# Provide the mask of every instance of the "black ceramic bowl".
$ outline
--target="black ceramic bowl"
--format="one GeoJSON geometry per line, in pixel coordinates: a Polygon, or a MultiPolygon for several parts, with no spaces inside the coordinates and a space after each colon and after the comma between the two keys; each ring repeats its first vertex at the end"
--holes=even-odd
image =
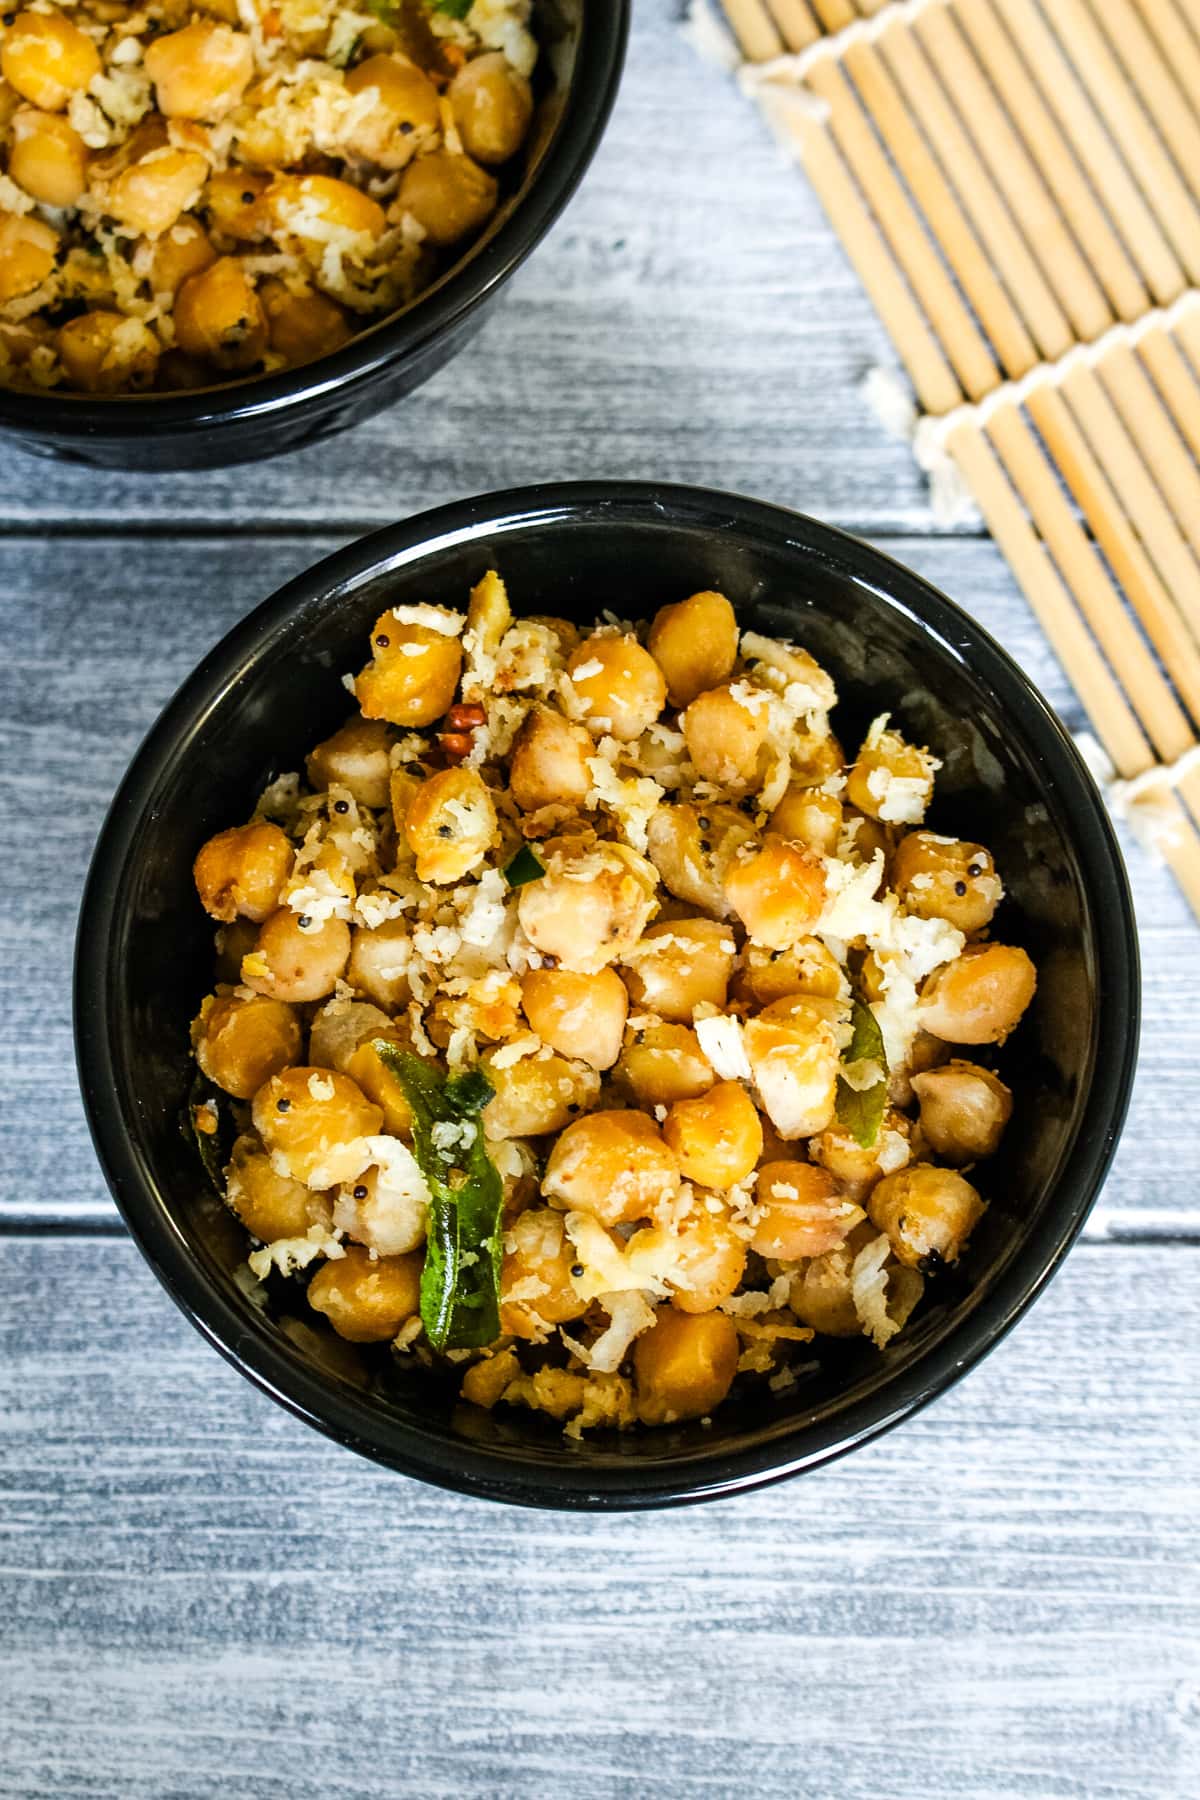
{"type": "Polygon", "coordinates": [[[0,389],[0,438],[35,454],[108,468],[196,470],[254,460],[300,447],[357,423],[414,390],[451,359],[480,325],[499,290],[541,240],[575,190],[595,152],[615,98],[625,50],[631,0],[533,0],[533,20],[543,51],[535,77],[537,108],[521,175],[512,181],[489,227],[440,278],[406,308],[359,334],[345,348],[314,363],[275,375],[173,395],[94,397],[60,392],[22,393],[0,389]]]}
{"type": "Polygon", "coordinates": [[[161,1280],[194,1323],[236,1366],[297,1414],[346,1445],[406,1473],[483,1496],[550,1507],[659,1506],[732,1492],[813,1467],[895,1425],[951,1384],[995,1344],[1048,1282],[1080,1228],[1102,1182],[1122,1124],[1135,1062],[1139,991],[1134,923],[1121,859],[1097,793],[1058,722],[1015,665],[972,620],[920,579],[866,545],[798,514],[708,491],[608,483],[527,489],[460,503],[372,536],[291,583],[234,630],[191,677],[149,735],[114,803],[96,851],[77,938],[76,1033],[83,1091],[99,1155],[128,1226],[161,1280]],[[207,835],[246,816],[255,795],[348,712],[340,674],[361,664],[367,631],[385,605],[420,600],[457,605],[490,565],[502,571],[517,609],[592,619],[605,607],[638,617],[702,587],[724,590],[746,624],[800,641],[834,673],[843,699],[834,721],[847,743],[883,708],[945,759],[931,824],[982,840],[994,850],[1009,887],[995,935],[1026,945],[1041,971],[1037,1000],[1004,1054],[1017,1105],[1003,1154],[979,1172],[991,1205],[956,1276],[933,1286],[905,1332],[882,1353],[865,1341],[818,1340],[815,1370],[785,1395],[751,1384],[720,1409],[712,1422],[568,1442],[548,1419],[520,1411],[465,1408],[428,1376],[402,1376],[387,1352],[362,1353],[334,1338],[287,1282],[252,1297],[236,1279],[246,1239],[206,1184],[179,1122],[189,1079],[188,1023],[211,982],[212,930],[191,888],[191,859],[207,835]]]}

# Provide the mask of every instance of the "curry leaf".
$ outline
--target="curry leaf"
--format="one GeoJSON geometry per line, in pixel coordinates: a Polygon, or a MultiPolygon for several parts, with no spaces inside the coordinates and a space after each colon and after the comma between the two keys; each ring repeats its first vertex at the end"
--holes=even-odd
{"type": "Polygon", "coordinates": [[[864,1149],[873,1148],[877,1141],[886,1103],[888,1067],[882,1033],[875,1015],[862,1000],[855,998],[852,1002],[852,1038],[843,1055],[843,1065],[849,1072],[856,1065],[876,1063],[882,1073],[880,1078],[863,1087],[841,1074],[838,1078],[836,1108],[838,1120],[864,1149]]]}
{"type": "Polygon", "coordinates": [[[541,878],[545,873],[545,867],[526,844],[520,848],[504,870],[505,877],[510,887],[518,887],[541,878]]]}

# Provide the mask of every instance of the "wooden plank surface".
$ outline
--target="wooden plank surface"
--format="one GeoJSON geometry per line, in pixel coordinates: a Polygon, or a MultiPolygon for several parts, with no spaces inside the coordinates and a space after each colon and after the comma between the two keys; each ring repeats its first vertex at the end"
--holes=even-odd
{"type": "Polygon", "coordinates": [[[956,1390],[899,1433],[803,1481],[683,1513],[602,1518],[528,1514],[435,1492],[362,1462],[285,1415],[218,1359],[182,1320],[128,1243],[0,1241],[0,1284],[21,1301],[1,1314],[0,1690],[5,1696],[0,1794],[185,1799],[239,1792],[265,1797],[566,1795],[583,1800],[643,1794],[929,1800],[931,1796],[1186,1800],[1200,1789],[1200,1560],[1195,1525],[1200,1248],[1082,1246],[1022,1327],[956,1390]]]}

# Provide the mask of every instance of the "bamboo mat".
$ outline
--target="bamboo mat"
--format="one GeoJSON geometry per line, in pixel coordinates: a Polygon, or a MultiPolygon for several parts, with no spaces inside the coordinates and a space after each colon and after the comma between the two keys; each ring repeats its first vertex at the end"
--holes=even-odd
{"type": "Polygon", "coordinates": [[[1117,778],[1116,801],[1145,826],[1200,915],[1200,487],[1200,0],[722,0],[744,59],[740,79],[809,176],[905,365],[923,413],[917,445],[925,465],[947,458],[969,489],[1073,682],[1117,778]]]}

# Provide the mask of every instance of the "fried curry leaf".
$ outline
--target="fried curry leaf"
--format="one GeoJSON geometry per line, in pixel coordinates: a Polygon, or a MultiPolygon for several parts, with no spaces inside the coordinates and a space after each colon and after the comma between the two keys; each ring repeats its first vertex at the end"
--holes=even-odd
{"type": "Polygon", "coordinates": [[[471,10],[474,0],[426,0],[429,10],[442,13],[456,20],[464,20],[471,10]]]}
{"type": "Polygon", "coordinates": [[[395,33],[400,51],[428,73],[446,78],[453,76],[454,69],[429,21],[429,11],[445,11],[455,17],[465,17],[470,8],[469,2],[460,14],[456,9],[460,0],[450,0],[450,6],[434,6],[422,0],[365,0],[366,9],[395,33]]]}
{"type": "Polygon", "coordinates": [[[228,1097],[202,1075],[196,1074],[180,1121],[184,1135],[194,1145],[207,1177],[217,1194],[223,1198],[227,1192],[224,1171],[231,1154],[234,1131],[228,1110],[228,1097]]]}
{"type": "Polygon", "coordinates": [[[546,869],[529,846],[525,845],[521,847],[504,870],[505,877],[510,887],[518,887],[543,877],[546,869]]]}
{"type": "Polygon", "coordinates": [[[876,1063],[883,1074],[864,1088],[842,1075],[838,1077],[836,1107],[837,1119],[864,1149],[873,1148],[877,1141],[886,1103],[888,1068],[882,1034],[874,1014],[864,1002],[857,998],[852,1001],[852,1038],[843,1055],[843,1065],[849,1071],[856,1065],[876,1063]]]}
{"type": "Polygon", "coordinates": [[[438,1350],[479,1348],[499,1336],[499,1294],[502,1257],[502,1180],[487,1152],[480,1115],[495,1091],[479,1070],[448,1077],[386,1039],[376,1039],[372,1047],[402,1085],[411,1110],[414,1154],[431,1192],[426,1256],[421,1285],[421,1317],[430,1343],[438,1350]]]}

